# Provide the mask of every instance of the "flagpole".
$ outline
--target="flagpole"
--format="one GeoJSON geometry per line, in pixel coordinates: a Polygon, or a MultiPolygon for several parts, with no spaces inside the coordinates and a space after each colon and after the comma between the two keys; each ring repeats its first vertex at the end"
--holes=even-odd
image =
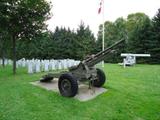
{"type": "MultiPolygon", "coordinates": [[[[103,4],[102,2],[102,18],[103,26],[102,30],[103,28],[102,35],[102,51],[104,51],[104,31],[105,33],[104,28],[105,26],[103,25],[105,24],[104,21],[104,0],[102,0],[103,4]]],[[[104,61],[102,61],[102,67],[104,67],[104,61]]]]}

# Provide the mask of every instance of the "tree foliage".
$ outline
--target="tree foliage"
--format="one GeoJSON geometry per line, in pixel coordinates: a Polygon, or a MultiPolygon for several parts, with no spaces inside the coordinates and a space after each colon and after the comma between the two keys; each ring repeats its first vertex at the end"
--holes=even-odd
{"type": "Polygon", "coordinates": [[[0,27],[4,30],[8,32],[11,39],[10,40],[13,44],[13,62],[13,71],[15,74],[16,70],[16,41],[19,40],[30,40],[38,34],[39,34],[44,30],[46,29],[46,26],[44,22],[45,21],[49,18],[50,9],[50,5],[44,0],[1,0],[0,5],[0,14],[2,17],[0,20],[0,27]]]}
{"type": "Polygon", "coordinates": [[[93,53],[94,52],[95,44],[95,39],[93,34],[87,25],[87,28],[82,22],[79,27],[76,31],[73,31],[69,29],[56,27],[55,32],[48,31],[43,33],[35,38],[31,41],[19,41],[17,44],[17,48],[19,59],[22,58],[33,59],[31,58],[46,59],[68,59],[66,58],[75,59],[82,60],[85,56],[93,53]]]}
{"type": "MultiPolygon", "coordinates": [[[[98,36],[97,37],[97,41],[89,27],[82,22],[80,24],[76,30],[72,30],[69,28],[56,27],[55,32],[47,31],[45,30],[46,26],[45,26],[44,22],[49,16],[49,10],[50,6],[46,2],[41,5],[37,2],[44,1],[42,0],[33,1],[29,0],[22,1],[25,8],[17,7],[17,4],[20,4],[22,2],[14,4],[15,8],[13,9],[15,13],[15,20],[13,15],[6,15],[7,12],[0,9],[2,11],[0,13],[2,17],[0,19],[4,24],[0,23],[1,27],[1,32],[0,36],[4,46],[0,45],[0,50],[4,50],[3,49],[5,45],[7,49],[7,57],[13,58],[9,48],[4,44],[7,40],[11,41],[11,38],[16,38],[16,42],[17,58],[19,59],[23,58],[30,59],[34,58],[43,59],[66,59],[68,58],[82,60],[85,56],[89,55],[94,54],[102,50],[102,25],[99,26],[98,36]],[[9,29],[10,24],[14,25],[14,28],[9,29]],[[13,21],[8,25],[7,24],[11,19],[11,17],[13,21]],[[36,3],[38,8],[33,8],[31,7],[36,6],[36,3]],[[30,9],[33,11],[30,14],[30,9]],[[34,5],[30,4],[33,2],[34,5]],[[17,18],[22,18],[22,20],[17,18]],[[4,21],[7,20],[7,22],[4,21]]],[[[124,52],[127,53],[150,53],[152,58],[146,59],[139,59],[138,62],[149,63],[160,63],[160,11],[159,9],[154,18],[150,19],[148,16],[143,13],[136,13],[128,15],[127,19],[121,18],[116,19],[114,22],[106,21],[104,25],[105,27],[105,37],[104,43],[105,49],[117,41],[121,39],[125,39],[126,43],[118,46],[113,54],[109,54],[105,61],[108,62],[112,62],[116,63],[122,61],[120,54],[124,52]]],[[[7,10],[6,6],[1,7],[7,10]]],[[[14,43],[9,42],[8,46],[14,43]]],[[[11,9],[9,5],[8,7],[11,9]]]]}
{"type": "Polygon", "coordinates": [[[151,60],[149,60],[153,63],[160,63],[160,8],[157,13],[152,20],[152,26],[150,32],[150,37],[149,35],[150,40],[148,44],[149,48],[148,48],[150,53],[152,54],[151,60]]]}
{"type": "Polygon", "coordinates": [[[2,62],[3,68],[5,66],[4,62],[5,58],[8,58],[9,57],[8,53],[9,54],[11,50],[10,47],[11,43],[10,45],[8,33],[7,31],[2,31],[4,30],[0,29],[0,58],[2,58],[2,62]]]}
{"type": "MultiPolygon", "coordinates": [[[[105,24],[105,47],[106,47],[110,45],[114,43],[113,42],[117,41],[122,38],[126,40],[126,42],[124,45],[120,45],[117,50],[116,54],[112,55],[108,55],[110,56],[106,59],[106,62],[121,62],[119,61],[123,58],[120,58],[120,53],[124,52],[129,53],[150,53],[152,57],[148,59],[141,58],[137,61],[139,62],[148,63],[160,63],[159,55],[160,45],[160,20],[160,10],[159,10],[156,16],[155,16],[152,21],[148,16],[143,13],[141,13],[129,14],[126,20],[122,18],[118,18],[115,22],[106,21],[105,24]]],[[[97,49],[100,50],[102,45],[102,25],[100,25],[98,34],[98,38],[97,45],[98,45],[97,49]]]]}
{"type": "MultiPolygon", "coordinates": [[[[105,48],[109,47],[111,45],[117,41],[123,39],[127,39],[126,36],[127,32],[126,34],[126,22],[123,18],[119,18],[114,22],[106,21],[105,24],[105,29],[104,33],[105,31],[104,44],[105,48]]],[[[108,62],[118,62],[120,59],[119,54],[122,52],[124,52],[124,48],[125,44],[121,45],[120,44],[118,48],[117,46],[116,52],[112,54],[108,55],[108,56],[105,61],[108,62]]],[[[99,49],[98,50],[99,52],[102,48],[102,24],[100,27],[100,30],[98,34],[98,38],[97,45],[99,49]]]]}
{"type": "Polygon", "coordinates": [[[143,13],[135,13],[137,14],[132,14],[128,15],[127,22],[127,28],[130,47],[129,45],[129,51],[130,51],[134,53],[146,53],[150,52],[148,50],[148,41],[149,31],[151,27],[151,21],[148,16],[143,13]]]}

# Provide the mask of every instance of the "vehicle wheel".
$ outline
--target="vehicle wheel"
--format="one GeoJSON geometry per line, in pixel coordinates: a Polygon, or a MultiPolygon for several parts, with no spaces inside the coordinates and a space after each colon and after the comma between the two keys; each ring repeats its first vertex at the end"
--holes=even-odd
{"type": "Polygon", "coordinates": [[[93,86],[98,87],[99,87],[103,86],[106,80],[106,78],[105,74],[101,69],[97,68],[96,71],[97,69],[97,77],[98,79],[93,81],[93,86]]]}
{"type": "Polygon", "coordinates": [[[78,88],[78,84],[76,78],[70,74],[62,74],[59,79],[58,83],[58,87],[60,92],[62,96],[69,97],[73,97],[77,94],[78,88]]]}

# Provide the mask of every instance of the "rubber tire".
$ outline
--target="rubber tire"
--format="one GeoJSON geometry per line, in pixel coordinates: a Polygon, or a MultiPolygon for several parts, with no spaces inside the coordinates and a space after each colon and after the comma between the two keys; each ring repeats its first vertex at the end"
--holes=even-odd
{"type": "Polygon", "coordinates": [[[96,71],[97,69],[97,74],[98,80],[94,80],[93,82],[93,86],[98,87],[102,87],[104,84],[106,80],[106,78],[105,74],[101,69],[97,68],[96,71]]]}
{"type": "Polygon", "coordinates": [[[73,75],[69,74],[63,74],[59,77],[58,86],[59,90],[61,95],[65,97],[73,97],[77,94],[78,90],[78,83],[76,79],[73,75]],[[63,80],[68,80],[70,82],[71,86],[71,92],[69,93],[67,93],[62,89],[61,84],[63,80]]]}

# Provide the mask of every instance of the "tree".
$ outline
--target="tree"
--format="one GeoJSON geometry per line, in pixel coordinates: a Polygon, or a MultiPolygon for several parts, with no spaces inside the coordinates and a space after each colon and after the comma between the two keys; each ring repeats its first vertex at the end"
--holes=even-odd
{"type": "MultiPolygon", "coordinates": [[[[114,22],[106,21],[105,24],[105,34],[104,45],[106,49],[108,47],[117,41],[121,39],[127,39],[126,23],[126,22],[123,18],[119,18],[114,22]]],[[[106,62],[118,62],[120,59],[120,53],[125,51],[124,48],[125,48],[124,45],[119,45],[116,50],[116,53],[112,54],[109,55],[105,61],[106,62]]],[[[97,43],[97,48],[98,46],[97,50],[100,51],[102,50],[102,25],[100,25],[98,35],[98,39],[96,43],[97,43]]]]}
{"type": "Polygon", "coordinates": [[[21,41],[17,41],[16,46],[17,54],[17,58],[20,59],[22,58],[31,59],[35,58],[40,59],[48,59],[52,56],[53,58],[53,55],[54,51],[52,51],[53,45],[51,42],[51,36],[49,31],[45,31],[47,32],[44,32],[38,35],[30,41],[25,41],[27,40],[21,41]]]}
{"type": "Polygon", "coordinates": [[[93,34],[89,28],[87,25],[87,28],[84,24],[80,24],[79,28],[75,31],[73,31],[68,28],[62,28],[56,27],[55,31],[53,32],[47,31],[42,33],[35,38],[30,41],[18,41],[16,45],[17,47],[16,46],[17,51],[18,59],[22,58],[33,59],[31,58],[46,59],[65,59],[69,58],[72,59],[76,59],[80,60],[84,58],[87,55],[93,54],[94,53],[95,45],[95,39],[93,34]]]}
{"type": "Polygon", "coordinates": [[[7,43],[9,42],[8,38],[9,40],[8,32],[6,31],[2,31],[1,29],[0,34],[0,44],[1,42],[0,47],[0,56],[2,59],[2,65],[4,68],[5,64],[4,65],[5,58],[9,57],[7,55],[7,53],[8,53],[10,49],[9,46],[11,44],[7,43]]]}
{"type": "Polygon", "coordinates": [[[149,34],[148,32],[151,26],[151,21],[148,16],[143,13],[134,13],[136,14],[132,14],[128,15],[127,22],[128,37],[129,39],[130,49],[129,47],[130,52],[137,53],[148,53],[148,45],[147,47],[148,42],[148,38],[149,34]]]}
{"type": "Polygon", "coordinates": [[[0,15],[2,15],[2,18],[0,22],[0,27],[4,28],[3,29],[7,28],[7,31],[11,37],[10,41],[11,39],[13,46],[13,72],[15,75],[16,71],[16,41],[19,40],[30,40],[38,34],[42,32],[42,31],[46,29],[46,26],[44,22],[45,21],[49,18],[50,12],[49,14],[50,9],[50,5],[44,0],[4,0],[0,2],[0,15]]]}
{"type": "MultiPolygon", "coordinates": [[[[127,20],[127,25],[128,37],[128,41],[129,47],[128,51],[132,53],[149,53],[149,49],[150,39],[149,40],[150,33],[149,33],[151,26],[151,21],[149,17],[143,13],[134,13],[136,14],[132,14],[128,15],[127,20]]],[[[145,63],[150,59],[139,58],[139,62],[144,62],[142,63],[146,62],[145,63]]]]}
{"type": "Polygon", "coordinates": [[[150,33],[150,37],[149,50],[151,54],[151,59],[152,63],[160,63],[160,10],[159,8],[157,13],[152,20],[152,27],[150,33]]]}
{"type": "Polygon", "coordinates": [[[77,51],[77,52],[76,54],[80,57],[78,58],[82,59],[87,55],[93,54],[95,49],[95,38],[92,32],[89,27],[88,25],[87,28],[83,22],[81,22],[81,25],[80,23],[79,27],[76,32],[77,33],[76,35],[76,39],[75,41],[78,46],[76,47],[77,51]]]}
{"type": "Polygon", "coordinates": [[[93,54],[95,46],[95,39],[93,34],[87,25],[87,27],[83,24],[85,23],[81,23],[79,27],[76,31],[77,32],[72,31],[69,29],[56,27],[55,31],[52,35],[52,52],[55,54],[51,57],[53,57],[57,59],[63,59],[67,58],[76,59],[80,60],[84,58],[86,55],[93,54]]]}
{"type": "Polygon", "coordinates": [[[74,44],[75,46],[74,42],[76,34],[68,28],[69,29],[63,28],[56,27],[55,31],[56,32],[52,33],[52,48],[53,56],[51,56],[57,59],[73,58],[72,59],[76,58],[75,55],[75,48],[74,44]]]}

